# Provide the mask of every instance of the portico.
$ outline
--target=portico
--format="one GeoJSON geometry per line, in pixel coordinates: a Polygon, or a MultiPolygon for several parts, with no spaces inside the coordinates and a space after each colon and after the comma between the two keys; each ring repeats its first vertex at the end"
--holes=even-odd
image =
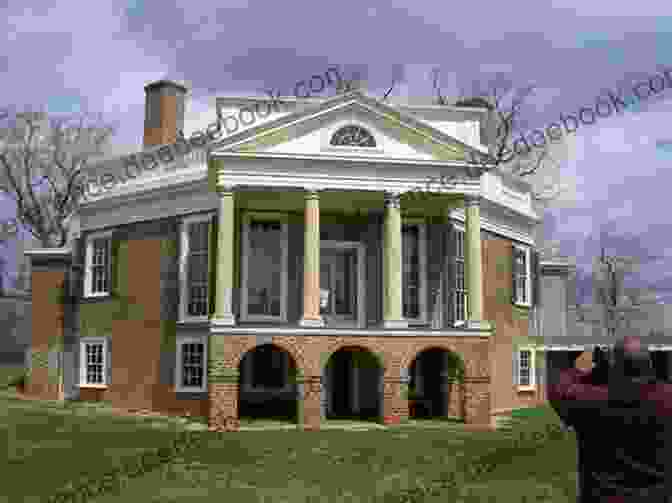
{"type": "MultiPolygon", "coordinates": [[[[334,275],[348,283],[347,297],[351,298],[353,306],[351,328],[371,328],[394,331],[409,328],[409,321],[403,316],[404,307],[402,291],[403,277],[402,223],[407,215],[410,220],[422,211],[425,216],[432,210],[445,217],[450,210],[461,206],[465,208],[465,275],[469,296],[465,329],[489,331],[489,325],[483,316],[481,233],[479,205],[480,197],[469,194],[438,194],[429,205],[426,201],[410,200],[407,208],[403,208],[404,194],[390,191],[374,192],[337,191],[332,188],[322,192],[310,186],[302,190],[295,187],[285,187],[285,194],[277,187],[271,187],[272,192],[287,210],[297,212],[296,201],[303,196],[303,232],[302,311],[300,320],[294,325],[303,328],[319,328],[348,327],[342,323],[327,323],[321,312],[321,291],[323,303],[333,306],[336,292],[334,275]],[[382,291],[382,318],[376,327],[366,323],[367,316],[365,299],[370,282],[364,281],[365,269],[366,244],[358,238],[351,241],[320,239],[326,233],[321,227],[321,200],[326,197],[329,202],[328,209],[332,222],[355,220],[366,221],[368,215],[377,213],[372,202],[382,199],[384,208],[379,212],[382,217],[382,277],[379,285],[382,291]],[[326,253],[333,258],[335,249],[352,250],[351,270],[345,270],[345,261],[332,260],[326,264],[320,257],[326,253]],[[341,218],[333,215],[337,205],[346,208],[341,218]]],[[[247,186],[238,192],[235,185],[218,186],[219,201],[217,246],[217,287],[215,315],[211,319],[212,329],[220,334],[226,332],[226,328],[241,325],[233,313],[235,275],[233,246],[239,239],[235,229],[236,214],[255,212],[254,208],[263,208],[268,197],[261,189],[247,186]],[[262,201],[247,197],[243,208],[236,208],[236,196],[264,193],[262,201]]]]}

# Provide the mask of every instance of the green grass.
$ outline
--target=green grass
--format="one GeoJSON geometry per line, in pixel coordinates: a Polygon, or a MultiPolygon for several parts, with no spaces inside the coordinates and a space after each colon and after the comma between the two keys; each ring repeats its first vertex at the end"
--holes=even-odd
{"type": "Polygon", "coordinates": [[[303,502],[312,501],[366,501],[376,497],[383,498],[443,476],[446,472],[454,470],[463,458],[485,452],[492,444],[486,433],[477,438],[470,434],[437,435],[435,431],[421,429],[410,431],[400,430],[377,430],[348,432],[331,430],[318,432],[282,431],[239,432],[216,437],[206,446],[189,452],[179,460],[141,478],[131,481],[126,491],[120,496],[111,495],[96,499],[96,503],[125,501],[129,502],[208,501],[234,501],[238,502],[279,501],[303,502]]]}
{"type": "MultiPolygon", "coordinates": [[[[110,494],[96,498],[93,503],[129,502],[187,502],[226,501],[245,502],[377,501],[388,503],[419,501],[522,501],[523,496],[534,496],[530,501],[570,502],[575,500],[576,474],[575,443],[572,437],[547,440],[543,447],[526,447],[513,444],[512,439],[521,432],[538,431],[558,422],[554,412],[548,407],[515,415],[510,427],[494,432],[467,432],[454,421],[438,421],[442,428],[425,428],[433,422],[423,421],[388,428],[363,431],[324,430],[319,432],[287,431],[258,431],[218,434],[203,432],[206,442],[164,466],[139,478],[130,480],[121,495],[110,494]],[[452,473],[460,473],[464,480],[459,489],[439,488],[432,494],[417,494],[417,487],[438,488],[452,473]],[[487,459],[493,465],[489,471],[478,475],[468,475],[468,467],[479,459],[487,459]]],[[[80,475],[101,475],[115,465],[119,458],[153,447],[168,445],[179,427],[176,420],[112,416],[105,405],[16,400],[10,392],[0,392],[0,466],[3,483],[0,487],[0,501],[31,501],[34,496],[41,500],[80,475]],[[173,425],[167,428],[151,428],[156,424],[173,425]]],[[[257,425],[278,423],[268,421],[251,423],[257,425]]]]}
{"type": "Polygon", "coordinates": [[[3,391],[0,395],[0,470],[2,482],[0,486],[0,502],[42,500],[70,481],[83,476],[98,476],[110,470],[120,458],[139,453],[150,447],[168,446],[176,431],[168,428],[159,429],[150,427],[150,421],[99,414],[78,405],[52,401],[30,401],[16,399],[11,391],[3,391]]]}
{"type": "Polygon", "coordinates": [[[4,365],[0,367],[0,389],[8,387],[14,380],[22,375],[25,371],[23,366],[14,366],[4,365]]]}
{"type": "Polygon", "coordinates": [[[511,502],[522,501],[523,496],[552,494],[554,498],[527,501],[575,502],[575,444],[572,439],[548,440],[544,447],[523,448],[512,444],[512,439],[521,431],[542,431],[550,424],[558,424],[553,411],[545,407],[532,417],[515,419],[510,429],[493,432],[466,432],[448,421],[443,429],[402,426],[382,430],[354,431],[325,430],[318,432],[284,431],[239,432],[213,436],[207,446],[189,452],[175,462],[130,483],[122,495],[109,495],[95,499],[96,503],[128,502],[207,502],[211,501],[260,502],[310,502],[377,501],[388,503],[407,501],[501,501],[511,502]],[[479,476],[468,476],[459,491],[444,488],[435,496],[421,495],[415,499],[404,499],[401,493],[420,487],[437,487],[453,472],[465,473],[467,467],[479,458],[485,458],[494,463],[494,469],[479,476]]]}

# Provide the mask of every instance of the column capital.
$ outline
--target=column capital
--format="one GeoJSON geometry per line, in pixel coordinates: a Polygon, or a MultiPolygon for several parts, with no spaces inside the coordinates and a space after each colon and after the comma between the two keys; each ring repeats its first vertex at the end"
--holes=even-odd
{"type": "Polygon", "coordinates": [[[464,204],[465,208],[467,207],[480,206],[481,200],[481,196],[479,195],[465,195],[464,198],[464,204]]]}
{"type": "Polygon", "coordinates": [[[400,209],[400,192],[390,192],[386,191],[384,194],[384,204],[385,208],[391,208],[400,209]]]}
{"type": "Polygon", "coordinates": [[[319,191],[316,187],[312,186],[305,186],[304,189],[304,198],[307,200],[312,200],[319,199],[320,195],[319,191]]]}
{"type": "Polygon", "coordinates": [[[216,189],[217,192],[220,196],[234,193],[236,188],[236,185],[226,184],[228,185],[218,185],[216,189]]]}

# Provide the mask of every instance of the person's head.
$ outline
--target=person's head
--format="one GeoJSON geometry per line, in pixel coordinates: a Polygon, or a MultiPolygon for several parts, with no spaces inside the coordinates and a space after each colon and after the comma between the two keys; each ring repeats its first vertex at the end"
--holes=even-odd
{"type": "Polygon", "coordinates": [[[594,367],[599,369],[608,368],[610,361],[610,353],[608,349],[596,346],[593,351],[593,361],[594,367]]]}
{"type": "Polygon", "coordinates": [[[636,336],[626,336],[615,342],[613,354],[613,361],[614,367],[620,371],[624,377],[632,379],[639,379],[652,377],[653,373],[650,356],[647,348],[643,347],[640,337],[636,336]]]}

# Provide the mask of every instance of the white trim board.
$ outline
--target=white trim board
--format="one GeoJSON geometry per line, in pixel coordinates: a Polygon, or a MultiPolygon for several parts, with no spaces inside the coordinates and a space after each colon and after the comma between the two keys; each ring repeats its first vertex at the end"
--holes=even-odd
{"type": "Polygon", "coordinates": [[[353,329],[349,328],[335,329],[324,328],[282,327],[222,327],[212,326],[210,330],[213,335],[268,335],[309,336],[354,336],[358,337],[365,336],[418,337],[428,336],[435,337],[488,337],[492,334],[492,330],[465,329],[459,330],[385,329],[353,329]]]}

